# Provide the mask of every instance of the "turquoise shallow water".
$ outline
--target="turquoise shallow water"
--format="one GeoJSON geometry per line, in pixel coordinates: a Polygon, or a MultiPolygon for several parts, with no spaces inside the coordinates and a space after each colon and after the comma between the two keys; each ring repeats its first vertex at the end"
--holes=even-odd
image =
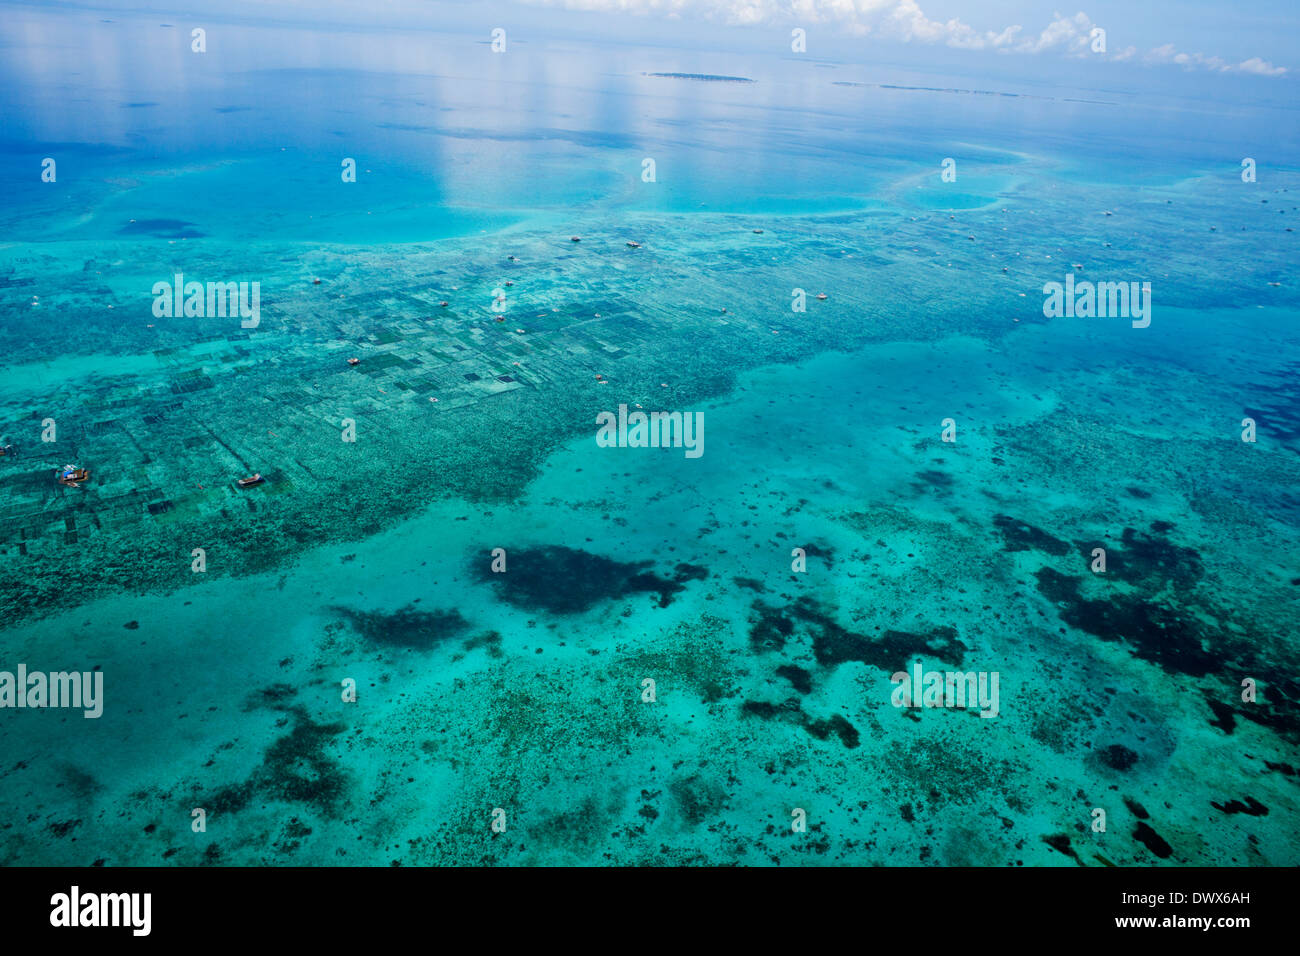
{"type": "MultiPolygon", "coordinates": [[[[81,865],[365,864],[1295,865],[1300,404],[1296,401],[1295,170],[1274,161],[1253,185],[1237,176],[1232,108],[1212,150],[1201,128],[1164,130],[1144,162],[1099,160],[1156,108],[1137,93],[1062,109],[1059,89],[993,105],[951,93],[881,89],[885,76],[744,57],[558,43],[484,67],[476,40],[442,34],[410,39],[319,31],[313,48],[271,27],[229,26],[225,56],[196,64],[187,88],[148,64],[104,87],[74,75],[5,102],[13,198],[0,214],[0,335],[11,362],[1,383],[1,668],[103,669],[105,715],[52,710],[0,711],[0,862],[81,865]],[[261,281],[263,312],[256,330],[222,317],[155,317],[150,288],[180,270],[190,279],[261,281]],[[1154,319],[1044,319],[1042,286],[1066,276],[1152,282],[1154,319]],[[635,405],[703,414],[705,453],[596,446],[596,413],[635,405]],[[999,674],[1000,710],[894,707],[891,675],[914,666],[999,674]],[[93,473],[80,490],[57,485],[50,471],[71,460],[93,473]],[[753,84],[701,83],[649,71],[751,76],[753,84]],[[59,156],[57,184],[36,179],[42,155],[59,156]],[[358,183],[338,180],[340,157],[358,159],[358,183]],[[938,178],[945,156],[958,157],[957,183],[938,178]],[[232,481],[257,470],[268,482],[242,491],[232,481]],[[1241,442],[1242,418],[1257,420],[1258,441],[1241,442]]],[[[157,22],[129,16],[86,35],[116,51],[160,50],[157,22]]],[[[37,37],[50,21],[24,10],[14,25],[37,37]]]]}

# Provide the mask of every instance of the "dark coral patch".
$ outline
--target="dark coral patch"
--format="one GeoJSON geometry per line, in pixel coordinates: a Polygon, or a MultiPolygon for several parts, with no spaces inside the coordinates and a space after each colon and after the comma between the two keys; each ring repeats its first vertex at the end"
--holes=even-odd
{"type": "Polygon", "coordinates": [[[1125,641],[1133,647],[1134,656],[1159,665],[1168,672],[1200,677],[1220,670],[1224,662],[1204,648],[1209,636],[1206,626],[1198,620],[1178,613],[1171,607],[1125,595],[1117,595],[1108,600],[1088,600],[1079,596],[1080,581],[1045,567],[1036,572],[1040,593],[1060,606],[1061,620],[1073,627],[1107,641],[1125,641]]]}
{"type": "Polygon", "coordinates": [[[777,675],[788,679],[795,690],[802,694],[809,694],[812,689],[811,672],[795,665],[783,665],[776,670],[777,675]]]}
{"type": "Polygon", "coordinates": [[[1100,750],[1100,757],[1105,764],[1113,769],[1124,771],[1131,769],[1137,763],[1139,758],[1137,752],[1123,745],[1114,744],[1100,750]]]}
{"type": "Polygon", "coordinates": [[[813,648],[817,661],[824,666],[832,666],[851,661],[856,661],[885,670],[894,671],[911,659],[920,656],[932,657],[954,665],[961,665],[967,647],[957,638],[957,632],[952,627],[944,626],[937,627],[925,634],[888,630],[876,639],[849,631],[828,618],[819,615],[814,627],[813,648]]]}
{"type": "MultiPolygon", "coordinates": [[[[1265,692],[1267,703],[1266,707],[1255,704],[1244,706],[1236,713],[1242,717],[1263,726],[1272,728],[1293,738],[1300,737],[1300,681],[1278,672],[1268,685],[1265,692]]],[[[1243,663],[1244,673],[1257,673],[1269,666],[1252,658],[1243,663]]]]}
{"type": "Polygon", "coordinates": [[[928,469],[917,473],[917,477],[927,484],[935,487],[942,488],[950,487],[954,483],[954,479],[949,473],[933,469],[928,469]]]}
{"type": "Polygon", "coordinates": [[[493,585],[501,599],[514,606],[530,610],[541,610],[560,615],[582,612],[601,602],[647,593],[658,594],[660,607],[667,607],[675,594],[685,589],[682,582],[705,576],[707,572],[698,566],[683,564],[677,566],[675,579],[665,579],[647,571],[653,562],[623,563],[588,552],[561,546],[546,546],[532,549],[510,550],[508,571],[494,574],[486,563],[476,559],[474,566],[480,579],[493,585]]]}
{"type": "Polygon", "coordinates": [[[1035,550],[1062,557],[1070,552],[1070,544],[1051,535],[1041,529],[1006,515],[996,515],[993,522],[1001,534],[1004,542],[1004,551],[1022,551],[1035,550]]]}
{"type": "Polygon", "coordinates": [[[297,688],[287,683],[276,683],[260,689],[250,694],[243,707],[245,711],[263,707],[275,709],[282,709],[297,695],[297,688]]]}
{"type": "Polygon", "coordinates": [[[698,565],[683,562],[677,564],[674,569],[674,576],[673,580],[679,583],[683,583],[694,580],[702,580],[708,578],[708,571],[706,567],[698,565]]]}
{"type": "Polygon", "coordinates": [[[742,705],[742,713],[768,720],[782,716],[787,710],[774,703],[759,701],[745,701],[742,705]]]}
{"type": "Polygon", "coordinates": [[[346,792],[347,779],[340,762],[328,753],[328,744],[347,728],[341,723],[320,724],[312,721],[302,706],[282,708],[292,717],[293,725],[289,732],[276,740],[265,751],[261,764],[242,782],[222,786],[201,800],[200,804],[213,815],[235,813],[245,808],[257,797],[307,804],[325,815],[334,815],[346,792]]]}
{"type": "Polygon", "coordinates": [[[1208,723],[1232,734],[1238,718],[1249,720],[1294,738],[1300,737],[1300,682],[1286,674],[1286,664],[1280,667],[1263,660],[1249,642],[1235,638],[1206,622],[1206,615],[1176,609],[1170,605],[1118,593],[1108,600],[1085,600],[1079,595],[1081,581],[1045,567],[1036,572],[1040,593],[1057,604],[1063,622],[1106,641],[1125,641],[1135,657],[1156,664],[1166,671],[1200,678],[1210,674],[1229,674],[1235,679],[1263,672],[1279,672],[1267,689],[1267,706],[1251,705],[1238,707],[1206,693],[1206,700],[1215,717],[1208,723]]]}
{"type": "Polygon", "coordinates": [[[1267,807],[1253,798],[1248,796],[1245,802],[1234,800],[1228,801],[1224,804],[1212,802],[1212,806],[1226,814],[1244,813],[1251,816],[1260,816],[1267,815],[1269,811],[1267,807]]]}
{"type": "Polygon", "coordinates": [[[1125,804],[1128,808],[1138,819],[1143,820],[1149,819],[1149,812],[1137,801],[1128,797],[1123,798],[1125,804]]]}
{"type": "Polygon", "coordinates": [[[256,792],[256,786],[251,780],[246,782],[221,787],[203,801],[205,809],[214,816],[237,812],[245,808],[250,802],[256,792]]]}
{"type": "Polygon", "coordinates": [[[749,635],[750,646],[757,651],[781,649],[794,630],[794,622],[779,609],[768,605],[757,599],[750,607],[757,620],[752,620],[749,635]]]}
{"type": "Polygon", "coordinates": [[[1080,866],[1084,865],[1078,856],[1071,843],[1070,837],[1066,834],[1056,834],[1058,835],[1042,836],[1043,841],[1059,852],[1074,859],[1080,866]]]}
{"type": "Polygon", "coordinates": [[[779,710],[778,705],[765,701],[744,701],[741,706],[742,713],[747,716],[754,716],[766,720],[773,719],[778,716],[779,710]]]}
{"type": "Polygon", "coordinates": [[[273,743],[266,753],[262,765],[255,774],[260,789],[269,796],[284,801],[306,803],[330,814],[346,790],[346,781],[340,765],[326,753],[326,743],[346,729],[343,723],[318,724],[312,721],[303,712],[299,712],[293,730],[273,743]]]}
{"type": "Polygon", "coordinates": [[[293,726],[289,732],[272,743],[265,751],[262,762],[245,781],[221,787],[207,797],[202,804],[212,814],[234,813],[248,806],[255,796],[307,804],[331,816],[346,791],[346,777],[339,762],[327,753],[327,744],[346,729],[343,723],[317,724],[308,717],[304,707],[283,708],[293,716],[293,726]]]}
{"type": "Polygon", "coordinates": [[[804,596],[784,611],[757,600],[750,607],[757,619],[751,621],[750,642],[755,651],[782,649],[793,634],[797,623],[803,626],[811,637],[814,654],[819,664],[830,667],[855,660],[891,672],[915,656],[929,656],[956,665],[961,664],[967,647],[958,638],[954,627],[940,626],[922,634],[889,629],[877,638],[850,631],[842,626],[814,600],[804,596]]]}
{"type": "Polygon", "coordinates": [[[919,496],[930,494],[940,497],[948,497],[952,494],[953,478],[949,473],[933,469],[928,469],[917,473],[916,480],[911,482],[911,489],[914,495],[919,496]]]}
{"type": "Polygon", "coordinates": [[[805,729],[811,734],[819,739],[826,739],[832,733],[837,733],[846,749],[853,749],[859,746],[860,740],[860,733],[842,716],[837,714],[831,716],[829,720],[819,719],[805,724],[805,729]]]}
{"type": "Polygon", "coordinates": [[[1199,553],[1194,549],[1171,543],[1165,535],[1173,526],[1163,522],[1153,522],[1152,527],[1154,534],[1148,535],[1131,528],[1125,528],[1122,535],[1123,548],[1113,555],[1108,555],[1108,573],[1127,583],[1157,589],[1171,582],[1177,589],[1184,590],[1192,587],[1203,577],[1204,567],[1199,553]]]}
{"type": "Polygon", "coordinates": [[[484,648],[490,657],[499,658],[505,656],[502,649],[503,639],[499,632],[492,630],[479,635],[472,636],[464,641],[462,646],[467,651],[484,648]]]}
{"type": "Polygon", "coordinates": [[[728,801],[727,791],[717,782],[697,774],[690,777],[674,780],[668,786],[669,792],[673,798],[676,809],[689,824],[697,826],[718,815],[725,807],[728,801]]]}
{"type": "Polygon", "coordinates": [[[742,706],[742,714],[768,720],[777,720],[799,726],[817,739],[826,740],[834,733],[848,750],[860,745],[860,732],[842,716],[837,714],[827,719],[814,719],[802,709],[800,702],[794,697],[779,704],[760,701],[746,701],[742,706]]]}
{"type": "Polygon", "coordinates": [[[834,554],[834,549],[828,546],[817,545],[816,543],[808,543],[802,547],[806,556],[819,558],[829,563],[833,560],[834,554]]]}
{"type": "Polygon", "coordinates": [[[380,645],[420,649],[429,649],[465,631],[471,625],[457,610],[421,611],[410,604],[394,612],[362,611],[335,605],[332,610],[343,615],[355,631],[370,642],[380,645]]]}
{"type": "Polygon", "coordinates": [[[1145,822],[1139,822],[1134,832],[1134,837],[1158,857],[1164,859],[1172,855],[1172,846],[1145,822]]]}
{"type": "Polygon", "coordinates": [[[1231,734],[1235,730],[1236,722],[1234,710],[1230,704],[1206,694],[1206,702],[1216,718],[1208,722],[1210,726],[1217,726],[1227,734],[1231,734]]]}

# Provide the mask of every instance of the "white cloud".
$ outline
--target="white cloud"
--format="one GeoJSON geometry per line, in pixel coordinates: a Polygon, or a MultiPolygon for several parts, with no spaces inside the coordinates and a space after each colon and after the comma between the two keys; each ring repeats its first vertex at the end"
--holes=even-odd
{"type": "Polygon", "coordinates": [[[1257,57],[1253,57],[1237,65],[1235,69],[1239,71],[1270,76],[1279,76],[1287,72],[1287,68],[1275,66],[1269,62],[1257,57]]]}
{"type": "MultiPolygon", "coordinates": [[[[1097,26],[1083,11],[1067,17],[1056,12],[1052,21],[1035,34],[1026,32],[1021,25],[1010,25],[998,30],[980,30],[955,17],[944,21],[930,19],[915,0],[520,0],[531,5],[561,7],[577,11],[626,13],[676,18],[688,15],[733,25],[756,26],[771,23],[832,26],[852,35],[873,35],[906,43],[941,44],[954,48],[1032,54],[1053,53],[1075,57],[1093,57],[1119,62],[1137,59],[1138,49],[1131,45],[1112,53],[1092,53],[1092,29],[1097,26]]],[[[1170,43],[1150,50],[1141,60],[1154,64],[1167,63],[1220,72],[1239,72],[1279,77],[1288,71],[1256,56],[1234,65],[1219,57],[1178,51],[1170,43]]]]}
{"type": "Polygon", "coordinates": [[[1036,40],[1026,41],[1018,45],[1017,49],[1023,52],[1036,53],[1061,47],[1072,53],[1077,53],[1087,49],[1090,41],[1090,31],[1094,25],[1086,14],[1081,12],[1072,17],[1063,17],[1058,14],[1053,22],[1043,29],[1036,40]]]}
{"type": "Polygon", "coordinates": [[[1143,59],[1150,63],[1171,63],[1190,68],[1200,68],[1222,73],[1233,72],[1241,72],[1267,76],[1281,76],[1288,72],[1287,68],[1275,66],[1271,63],[1258,57],[1253,57],[1235,65],[1217,56],[1206,56],[1198,52],[1191,54],[1177,51],[1171,43],[1150,50],[1143,59]]]}

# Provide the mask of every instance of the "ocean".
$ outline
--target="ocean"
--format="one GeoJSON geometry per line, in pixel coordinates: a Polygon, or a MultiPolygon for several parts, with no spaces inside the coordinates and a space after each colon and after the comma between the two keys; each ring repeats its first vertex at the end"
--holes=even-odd
{"type": "Polygon", "coordinates": [[[0,721],[0,865],[500,865],[1293,866],[1299,862],[1300,341],[1294,223],[1300,212],[1293,106],[1196,100],[1075,74],[1038,82],[790,53],[603,42],[560,30],[514,31],[498,54],[489,28],[364,26],[11,5],[2,21],[0,250],[0,721]],[[7,703],[3,672],[103,674],[102,714],[7,703]],[[696,414],[703,451],[596,442],[598,414],[696,414]],[[1100,285],[1093,315],[1046,315],[1046,284],[1100,285]],[[208,283],[258,284],[257,309],[212,308],[208,283]],[[55,479],[68,463],[90,473],[72,487],[55,479]]]}

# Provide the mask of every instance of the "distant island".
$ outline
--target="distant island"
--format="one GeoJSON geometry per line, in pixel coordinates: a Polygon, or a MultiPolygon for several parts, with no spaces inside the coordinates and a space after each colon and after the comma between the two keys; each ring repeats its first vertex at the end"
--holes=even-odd
{"type": "Polygon", "coordinates": [[[665,73],[658,72],[642,74],[653,77],[686,79],[699,81],[718,82],[752,83],[757,81],[750,78],[722,75],[683,73],[669,72],[665,73]]]}
{"type": "MultiPolygon", "coordinates": [[[[888,84],[876,84],[848,81],[832,81],[833,85],[845,87],[876,88],[881,89],[995,96],[1011,97],[1055,101],[1056,97],[1033,94],[983,90],[974,90],[954,88],[941,88],[918,86],[907,86],[888,84]]],[[[1064,97],[1062,101],[1112,106],[1120,105],[1113,101],[1103,101],[1079,99],[1064,97]]]]}

